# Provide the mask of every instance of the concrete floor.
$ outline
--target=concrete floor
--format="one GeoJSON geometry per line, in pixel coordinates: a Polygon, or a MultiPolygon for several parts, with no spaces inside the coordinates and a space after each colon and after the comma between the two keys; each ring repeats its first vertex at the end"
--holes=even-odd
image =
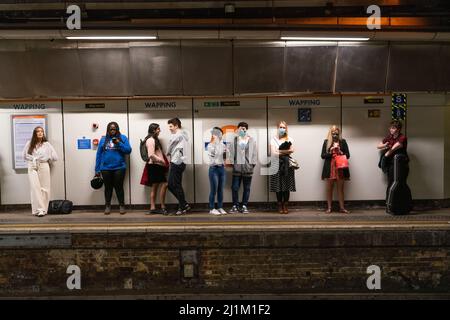
{"type": "Polygon", "coordinates": [[[48,215],[44,217],[36,217],[31,215],[28,210],[0,213],[0,233],[9,233],[17,231],[65,231],[69,230],[88,231],[127,230],[143,231],[168,229],[174,231],[180,231],[217,228],[222,230],[241,229],[288,229],[299,228],[303,229],[340,228],[450,228],[450,209],[444,209],[414,212],[406,216],[393,216],[385,213],[384,209],[362,210],[355,210],[348,214],[337,213],[327,214],[322,210],[302,209],[292,209],[288,215],[275,212],[266,212],[258,211],[247,214],[231,214],[220,216],[214,216],[204,212],[194,211],[182,216],[146,215],[147,210],[130,210],[124,215],[120,215],[116,209],[108,217],[101,211],[74,210],[70,215],[48,215]]]}

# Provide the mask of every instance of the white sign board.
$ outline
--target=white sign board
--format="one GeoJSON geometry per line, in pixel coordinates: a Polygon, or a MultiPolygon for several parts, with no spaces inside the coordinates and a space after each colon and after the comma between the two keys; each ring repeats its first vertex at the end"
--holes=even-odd
{"type": "Polygon", "coordinates": [[[33,130],[39,126],[44,128],[44,132],[47,132],[46,127],[47,120],[45,115],[12,115],[12,130],[13,162],[13,169],[23,169],[27,168],[27,163],[22,154],[26,144],[32,138],[33,130]]]}

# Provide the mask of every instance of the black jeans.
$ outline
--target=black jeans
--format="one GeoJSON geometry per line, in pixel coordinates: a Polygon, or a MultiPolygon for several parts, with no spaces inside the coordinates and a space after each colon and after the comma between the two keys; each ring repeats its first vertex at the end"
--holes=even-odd
{"type": "Polygon", "coordinates": [[[170,163],[170,167],[168,181],[168,187],[169,191],[173,194],[178,201],[180,209],[184,208],[187,204],[185,197],[184,191],[182,185],[182,181],[183,173],[186,167],[186,164],[182,163],[179,165],[173,164],[175,163],[170,163]]]}
{"type": "Polygon", "coordinates": [[[280,192],[276,192],[277,200],[279,202],[287,202],[289,201],[290,193],[289,191],[284,191],[280,192]]]}
{"type": "Polygon", "coordinates": [[[120,169],[118,170],[109,170],[101,171],[102,176],[104,181],[105,189],[105,204],[110,206],[113,192],[113,188],[115,190],[120,205],[125,205],[124,196],[124,190],[123,185],[126,169],[120,169]]]}

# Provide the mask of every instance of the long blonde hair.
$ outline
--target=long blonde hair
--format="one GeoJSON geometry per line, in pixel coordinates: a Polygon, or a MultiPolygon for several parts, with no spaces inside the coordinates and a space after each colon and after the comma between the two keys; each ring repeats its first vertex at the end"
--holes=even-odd
{"type": "Polygon", "coordinates": [[[277,122],[277,137],[280,138],[286,138],[287,141],[289,137],[288,134],[288,126],[286,122],[282,120],[277,122]],[[283,137],[279,137],[278,129],[279,129],[280,124],[283,124],[286,128],[286,132],[284,136],[283,137]]]}
{"type": "Polygon", "coordinates": [[[332,132],[337,130],[339,134],[338,139],[340,142],[341,138],[341,131],[337,125],[332,125],[329,130],[328,132],[327,139],[327,150],[329,150],[333,142],[332,133],[332,132]]]}

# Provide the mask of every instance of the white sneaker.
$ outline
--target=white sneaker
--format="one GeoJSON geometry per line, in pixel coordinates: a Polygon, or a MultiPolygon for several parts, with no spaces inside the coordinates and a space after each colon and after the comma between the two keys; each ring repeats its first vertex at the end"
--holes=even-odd
{"type": "Polygon", "coordinates": [[[220,214],[224,215],[228,214],[223,208],[219,208],[218,210],[220,213],[220,214]]]}
{"type": "Polygon", "coordinates": [[[46,215],[46,213],[42,211],[40,211],[37,215],[38,217],[42,217],[46,215]]]}
{"type": "Polygon", "coordinates": [[[213,209],[209,211],[209,214],[216,215],[221,215],[221,212],[217,211],[219,210],[213,209]]]}

